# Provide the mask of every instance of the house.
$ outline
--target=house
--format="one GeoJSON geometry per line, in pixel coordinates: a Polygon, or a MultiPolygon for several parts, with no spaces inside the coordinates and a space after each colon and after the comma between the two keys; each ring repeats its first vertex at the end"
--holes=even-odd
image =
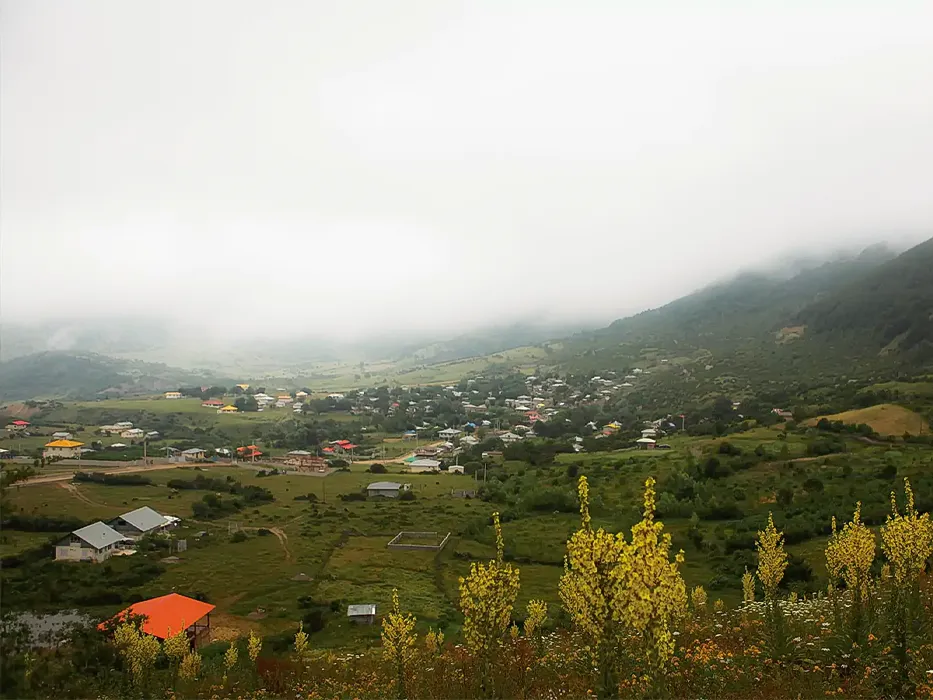
{"type": "Polygon", "coordinates": [[[13,420],[11,424],[7,426],[7,430],[16,431],[23,431],[30,426],[30,423],[24,420],[13,420]]]}
{"type": "Polygon", "coordinates": [[[238,412],[237,406],[229,405],[225,405],[216,412],[222,414],[230,414],[238,412]]]}
{"type": "Polygon", "coordinates": [[[419,458],[423,457],[430,458],[434,457],[439,454],[440,454],[441,450],[435,447],[424,447],[418,449],[414,451],[414,455],[419,458]]]}
{"type": "Polygon", "coordinates": [[[229,457],[233,456],[230,450],[226,448],[215,448],[215,453],[223,457],[229,457]]]}
{"type": "Polygon", "coordinates": [[[497,437],[504,443],[509,444],[522,440],[522,437],[516,434],[509,432],[505,432],[497,437]]]}
{"type": "Polygon", "coordinates": [[[367,490],[367,494],[371,497],[378,496],[390,498],[397,498],[401,490],[410,490],[410,484],[402,484],[394,482],[375,482],[368,485],[367,490]]]}
{"type": "Polygon", "coordinates": [[[464,474],[464,465],[452,465],[448,467],[448,472],[451,474],[464,474]]]}
{"type": "Polygon", "coordinates": [[[151,440],[157,440],[161,439],[161,435],[159,431],[148,431],[145,435],[146,439],[151,440]]]}
{"type": "Polygon", "coordinates": [[[249,388],[250,386],[251,385],[243,383],[245,384],[237,384],[236,387],[240,389],[242,392],[246,392],[249,388]]]}
{"type": "Polygon", "coordinates": [[[479,444],[479,440],[475,437],[471,435],[468,435],[461,439],[461,444],[468,446],[474,446],[479,444]]]}
{"type": "Polygon", "coordinates": [[[218,399],[209,399],[202,402],[201,407],[219,409],[224,407],[224,402],[218,399]]]}
{"type": "Polygon", "coordinates": [[[653,449],[656,445],[656,441],[653,439],[647,437],[643,437],[635,441],[637,445],[640,449],[653,449]]]}
{"type": "Polygon", "coordinates": [[[170,392],[165,392],[164,397],[166,399],[181,399],[182,397],[181,392],[175,391],[168,391],[170,392]]]}
{"type": "Polygon", "coordinates": [[[416,459],[408,464],[408,470],[413,473],[430,472],[439,470],[441,463],[439,460],[431,459],[416,459]]]}
{"type": "Polygon", "coordinates": [[[237,447],[237,457],[243,459],[247,459],[254,461],[263,454],[256,445],[248,445],[248,446],[237,447]]]}
{"type": "Polygon", "coordinates": [[[123,536],[130,539],[135,540],[147,534],[159,532],[176,523],[177,519],[162,515],[148,506],[144,506],[123,514],[110,521],[108,525],[123,536]]]}
{"type": "Polygon", "coordinates": [[[184,629],[193,648],[210,641],[210,613],[215,609],[214,605],[175,593],[170,594],[138,602],[123,610],[108,621],[99,625],[99,629],[104,629],[129,617],[144,617],[141,627],[141,632],[163,640],[184,629]]]}
{"type": "Polygon", "coordinates": [[[459,435],[460,435],[461,431],[457,429],[453,428],[447,428],[438,432],[438,436],[442,439],[447,440],[454,438],[459,435]]]}
{"type": "Polygon", "coordinates": [[[205,459],[206,454],[205,450],[198,448],[192,448],[182,451],[182,455],[184,460],[190,462],[197,461],[205,459]]]}
{"type": "Polygon", "coordinates": [[[793,413],[787,410],[778,408],[773,408],[771,412],[784,420],[793,420],[793,413]]]}
{"type": "Polygon", "coordinates": [[[119,544],[124,543],[127,538],[103,522],[99,521],[74,531],[66,538],[56,544],[55,559],[67,561],[92,561],[98,563],[110,558],[119,544]]]}
{"type": "Polygon", "coordinates": [[[296,392],[295,397],[297,399],[301,399],[306,398],[310,395],[308,393],[302,390],[303,391],[300,391],[296,392]]]}
{"type": "Polygon", "coordinates": [[[66,439],[61,439],[49,442],[44,446],[43,457],[48,458],[60,458],[67,459],[80,458],[80,448],[84,446],[82,442],[66,439]]]}
{"type": "Polygon", "coordinates": [[[131,428],[120,433],[120,438],[139,439],[144,437],[145,433],[142,429],[136,428],[131,428]]]}
{"type": "Polygon", "coordinates": [[[122,430],[129,429],[134,427],[133,423],[128,421],[116,422],[113,427],[117,430],[122,430]]]}
{"type": "Polygon", "coordinates": [[[359,605],[348,605],[347,616],[349,621],[358,624],[364,624],[371,625],[375,622],[376,612],[376,605],[372,604],[363,604],[359,605]]]}
{"type": "Polygon", "coordinates": [[[656,429],[652,428],[647,428],[640,431],[643,438],[647,437],[648,438],[652,438],[657,437],[658,433],[656,429]]]}
{"type": "Polygon", "coordinates": [[[53,440],[71,440],[73,436],[70,432],[56,432],[52,434],[53,440]]]}

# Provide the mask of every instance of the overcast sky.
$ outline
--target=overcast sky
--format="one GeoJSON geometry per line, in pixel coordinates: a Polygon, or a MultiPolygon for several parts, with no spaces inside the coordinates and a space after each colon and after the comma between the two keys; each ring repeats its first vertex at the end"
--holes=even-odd
{"type": "Polygon", "coordinates": [[[795,253],[857,247],[885,238],[905,242],[933,236],[933,2],[663,3],[658,2],[371,0],[246,2],[238,0],[10,0],[2,3],[0,57],[0,312],[5,320],[125,313],[304,332],[324,329],[338,336],[389,329],[466,326],[535,317],[588,322],[656,306],[738,269],[795,253]]]}

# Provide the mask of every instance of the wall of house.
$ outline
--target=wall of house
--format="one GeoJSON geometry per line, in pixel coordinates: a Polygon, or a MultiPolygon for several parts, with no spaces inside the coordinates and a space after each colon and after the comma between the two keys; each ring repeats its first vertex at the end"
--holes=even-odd
{"type": "Polygon", "coordinates": [[[112,547],[99,551],[87,546],[71,545],[60,545],[56,547],[56,560],[73,561],[89,561],[98,563],[110,558],[113,550],[112,547]]]}
{"type": "Polygon", "coordinates": [[[368,492],[369,496],[379,496],[391,498],[397,498],[399,494],[399,490],[390,490],[374,489],[370,489],[368,492]]]}
{"type": "Polygon", "coordinates": [[[58,457],[72,459],[80,457],[80,448],[74,448],[53,447],[49,448],[45,448],[43,454],[46,458],[51,457],[58,457]]]}

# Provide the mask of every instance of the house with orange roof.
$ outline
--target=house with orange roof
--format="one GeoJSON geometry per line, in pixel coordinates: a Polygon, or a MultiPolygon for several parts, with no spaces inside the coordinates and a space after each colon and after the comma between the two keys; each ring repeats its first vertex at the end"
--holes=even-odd
{"type": "Polygon", "coordinates": [[[225,405],[216,412],[223,414],[235,413],[238,412],[238,407],[231,405],[225,405]]]}
{"type": "Polygon", "coordinates": [[[210,641],[210,613],[215,609],[214,605],[175,593],[170,594],[138,602],[118,613],[114,617],[98,626],[102,630],[112,629],[123,621],[134,618],[143,618],[139,628],[142,632],[163,640],[185,629],[192,648],[210,641]]]}
{"type": "Polygon", "coordinates": [[[56,458],[71,459],[80,458],[81,454],[81,449],[85,443],[68,439],[59,439],[49,442],[44,446],[43,457],[47,458],[56,458]]]}
{"type": "Polygon", "coordinates": [[[224,402],[220,400],[216,399],[209,399],[202,402],[201,407],[220,409],[224,407],[224,402]]]}
{"type": "Polygon", "coordinates": [[[237,456],[241,459],[247,459],[254,461],[263,454],[256,445],[249,445],[247,446],[242,446],[237,448],[237,456]]]}

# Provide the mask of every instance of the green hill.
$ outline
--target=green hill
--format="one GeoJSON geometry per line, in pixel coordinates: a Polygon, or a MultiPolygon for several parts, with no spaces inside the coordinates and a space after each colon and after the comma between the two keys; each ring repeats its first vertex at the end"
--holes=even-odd
{"type": "Polygon", "coordinates": [[[118,359],[92,353],[42,352],[15,358],[0,364],[0,399],[5,401],[40,398],[58,398],[91,399],[104,395],[113,397],[171,390],[183,385],[198,385],[217,381],[217,377],[204,373],[183,370],[160,364],[118,359]]]}

